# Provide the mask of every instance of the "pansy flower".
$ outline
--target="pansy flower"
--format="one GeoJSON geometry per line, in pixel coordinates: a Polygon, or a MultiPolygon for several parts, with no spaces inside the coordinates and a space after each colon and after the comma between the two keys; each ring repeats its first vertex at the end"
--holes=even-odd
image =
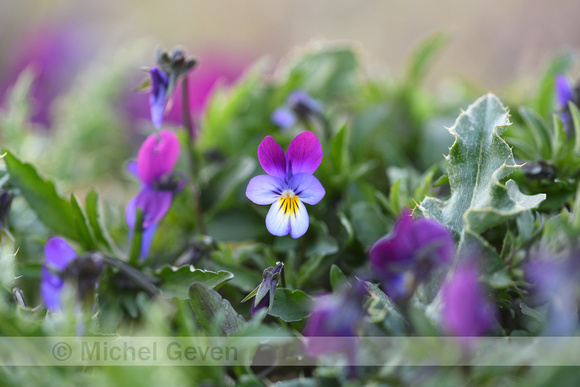
{"type": "Polygon", "coordinates": [[[75,286],[78,300],[83,300],[88,296],[92,299],[97,281],[102,272],[102,263],[97,257],[92,255],[79,257],[72,247],[62,238],[58,237],[53,237],[48,240],[44,248],[45,262],[41,269],[41,295],[44,303],[50,311],[57,311],[62,309],[63,293],[64,288],[67,281],[75,286]]]}
{"type": "Polygon", "coordinates": [[[246,195],[252,202],[262,205],[272,204],[266,218],[266,226],[269,232],[276,236],[284,236],[290,234],[292,238],[298,238],[306,233],[309,226],[309,217],[304,203],[315,205],[324,197],[325,191],[318,179],[312,175],[321,163],[322,157],[322,146],[314,133],[306,131],[300,134],[291,142],[285,155],[281,146],[270,136],[266,137],[258,147],[258,156],[261,166],[268,175],[260,175],[251,179],[246,190],[246,195]]]}
{"type": "Polygon", "coordinates": [[[283,129],[288,129],[295,125],[299,121],[306,121],[312,117],[322,113],[322,106],[321,102],[311,97],[308,93],[303,90],[296,90],[288,95],[285,104],[275,109],[271,116],[272,122],[283,129]]]}
{"type": "Polygon", "coordinates": [[[442,225],[435,220],[423,218],[414,221],[409,212],[405,211],[397,221],[391,234],[380,239],[371,247],[369,254],[371,265],[377,275],[384,283],[385,293],[395,300],[405,299],[411,296],[419,283],[423,281],[437,268],[443,265],[449,265],[454,257],[454,242],[450,232],[442,225]]]}
{"type": "Polygon", "coordinates": [[[496,312],[494,307],[485,295],[484,290],[479,281],[479,272],[473,263],[465,263],[458,267],[449,281],[443,285],[442,292],[443,307],[442,314],[442,321],[444,330],[450,334],[463,337],[479,336],[491,330],[493,326],[496,312]]]}
{"type": "Polygon", "coordinates": [[[138,195],[129,202],[126,209],[126,222],[132,231],[135,226],[136,212],[138,208],[142,211],[143,219],[143,237],[141,253],[141,259],[148,254],[149,248],[156,230],[157,224],[167,212],[170,207],[174,194],[183,187],[183,181],[172,174],[173,169],[179,157],[180,151],[179,139],[172,131],[163,130],[156,134],[150,135],[144,142],[139,151],[136,164],[131,165],[142,184],[142,188],[138,195]]]}

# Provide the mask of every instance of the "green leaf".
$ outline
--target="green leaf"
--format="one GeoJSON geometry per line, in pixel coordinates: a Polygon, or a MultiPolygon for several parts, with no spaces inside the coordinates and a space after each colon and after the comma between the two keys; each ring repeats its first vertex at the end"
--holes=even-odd
{"type": "Polygon", "coordinates": [[[376,305],[386,313],[384,316],[384,326],[392,333],[396,333],[403,334],[406,330],[405,326],[406,322],[391,299],[376,285],[367,281],[363,282],[365,288],[372,297],[376,305]]]}
{"type": "Polygon", "coordinates": [[[111,251],[115,251],[111,236],[110,236],[106,227],[104,226],[102,217],[99,210],[99,192],[95,189],[91,189],[87,195],[85,202],[87,217],[97,242],[111,251]]]}
{"type": "Polygon", "coordinates": [[[573,119],[574,131],[575,132],[574,137],[575,141],[574,142],[574,152],[576,153],[580,153],[580,113],[577,106],[572,102],[570,101],[568,104],[569,109],[571,113],[573,119]]]}
{"type": "Polygon", "coordinates": [[[349,93],[354,88],[356,81],[358,65],[358,59],[354,51],[351,47],[328,46],[314,50],[299,58],[292,66],[290,73],[290,78],[299,79],[299,84],[309,92],[318,97],[324,97],[342,93],[343,94],[349,93]]]}
{"type": "Polygon", "coordinates": [[[302,264],[298,272],[298,275],[296,279],[296,287],[300,288],[310,280],[323,261],[323,258],[327,255],[323,253],[317,253],[312,256],[306,260],[305,264],[302,264]]]}
{"type": "Polygon", "coordinates": [[[218,289],[234,277],[232,273],[225,271],[214,272],[200,269],[196,269],[192,266],[184,266],[179,268],[168,265],[165,265],[154,274],[163,282],[160,287],[164,296],[168,298],[177,297],[185,300],[188,296],[188,290],[190,285],[195,282],[202,283],[211,289],[218,289]]]}
{"type": "Polygon", "coordinates": [[[272,316],[277,317],[286,322],[301,321],[310,314],[310,308],[312,300],[307,294],[300,290],[292,290],[285,288],[278,288],[275,293],[273,306],[269,313],[272,316]]]}
{"type": "Polygon", "coordinates": [[[545,198],[544,194],[529,196],[522,194],[514,181],[510,180],[504,185],[500,182],[519,167],[515,162],[510,148],[500,136],[509,124],[507,111],[496,96],[489,94],[479,99],[460,115],[450,131],[456,138],[455,142],[446,158],[451,189],[451,197],[446,201],[431,197],[425,198],[419,207],[425,216],[435,219],[455,232],[462,237],[465,230],[480,233],[513,217],[524,211],[537,207],[545,198]]]}
{"type": "Polygon", "coordinates": [[[543,119],[532,109],[523,106],[518,109],[520,114],[526,123],[532,130],[535,142],[540,155],[543,159],[548,160],[551,158],[552,152],[551,146],[553,141],[551,133],[543,119]]]}
{"type": "Polygon", "coordinates": [[[75,225],[74,215],[70,203],[66,200],[58,195],[54,183],[50,180],[46,180],[40,177],[38,173],[31,164],[24,163],[19,160],[8,151],[4,151],[5,155],[3,158],[10,176],[10,181],[13,186],[19,189],[22,195],[32,209],[37,215],[40,221],[57,234],[70,239],[79,240],[78,234],[75,225]]]}
{"type": "Polygon", "coordinates": [[[230,302],[226,300],[216,291],[201,283],[196,282],[191,285],[189,289],[189,302],[194,312],[196,324],[208,334],[227,335],[231,335],[243,328],[246,322],[244,318],[235,311],[230,302]]]}
{"type": "Polygon", "coordinates": [[[74,194],[71,194],[70,203],[73,215],[75,227],[77,231],[78,236],[77,240],[81,243],[86,250],[93,250],[97,248],[96,243],[93,236],[86,216],[83,210],[80,206],[74,194]]]}
{"type": "Polygon", "coordinates": [[[362,202],[357,202],[351,206],[350,210],[351,222],[355,232],[355,236],[365,249],[371,246],[376,241],[383,236],[389,231],[389,222],[383,214],[380,208],[376,203],[362,202]]]}
{"type": "Polygon", "coordinates": [[[437,33],[427,39],[418,46],[414,51],[409,60],[409,63],[407,69],[407,80],[414,83],[421,81],[432,63],[436,56],[447,43],[449,40],[448,36],[442,33],[437,33]]]}
{"type": "Polygon", "coordinates": [[[330,280],[331,286],[333,290],[337,290],[340,286],[348,282],[347,278],[340,268],[336,265],[334,263],[331,267],[330,272],[330,280]]]}

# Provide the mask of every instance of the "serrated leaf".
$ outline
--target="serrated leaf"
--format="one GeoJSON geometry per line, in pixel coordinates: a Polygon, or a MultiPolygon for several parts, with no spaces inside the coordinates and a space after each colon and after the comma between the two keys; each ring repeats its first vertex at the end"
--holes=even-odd
{"type": "Polygon", "coordinates": [[[312,301],[310,296],[300,290],[292,290],[285,288],[280,288],[276,290],[272,309],[270,310],[269,315],[277,317],[286,322],[300,321],[310,314],[310,306],[312,301]]]}
{"type": "Polygon", "coordinates": [[[244,318],[236,312],[229,302],[225,299],[216,291],[201,283],[192,283],[189,289],[189,302],[194,312],[196,324],[208,334],[229,335],[233,334],[243,328],[246,322],[244,318]]]}
{"type": "Polygon", "coordinates": [[[425,198],[419,207],[425,216],[435,219],[462,237],[466,229],[480,233],[513,217],[524,211],[537,207],[546,198],[544,194],[529,196],[522,194],[514,181],[510,180],[504,185],[500,182],[519,167],[515,162],[511,149],[500,136],[509,124],[507,111],[496,96],[488,94],[479,99],[460,115],[450,132],[457,138],[446,158],[451,189],[451,197],[445,201],[431,197],[425,198]]]}
{"type": "Polygon", "coordinates": [[[348,282],[347,278],[343,272],[337,265],[333,264],[332,265],[330,271],[330,280],[331,286],[333,290],[337,290],[342,284],[348,283],[348,282]]]}
{"type": "Polygon", "coordinates": [[[211,289],[218,289],[226,282],[230,280],[234,277],[232,273],[225,271],[214,272],[200,269],[196,269],[192,266],[184,266],[179,268],[165,265],[154,274],[163,282],[160,286],[164,296],[168,298],[177,297],[181,299],[187,299],[189,287],[194,282],[202,283],[211,289]]]}
{"type": "Polygon", "coordinates": [[[406,322],[404,318],[397,309],[397,308],[390,298],[376,285],[368,281],[364,281],[363,284],[368,293],[375,299],[378,304],[386,313],[384,317],[384,325],[393,333],[403,334],[405,331],[406,322]]]}
{"type": "Polygon", "coordinates": [[[50,180],[41,178],[32,164],[24,163],[19,160],[6,150],[3,158],[10,176],[10,181],[13,186],[19,189],[22,195],[29,205],[37,215],[40,221],[57,234],[70,239],[79,240],[75,225],[73,213],[69,202],[57,194],[54,183],[50,180]]]}

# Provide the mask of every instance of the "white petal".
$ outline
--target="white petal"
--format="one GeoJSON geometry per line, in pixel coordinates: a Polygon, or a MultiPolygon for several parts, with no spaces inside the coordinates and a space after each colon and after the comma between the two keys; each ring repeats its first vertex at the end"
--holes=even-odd
{"type": "Polygon", "coordinates": [[[295,239],[300,237],[305,234],[308,229],[309,225],[309,217],[306,208],[302,202],[303,201],[298,200],[298,210],[294,214],[289,216],[290,220],[290,231],[291,237],[295,239]]]}
{"type": "Polygon", "coordinates": [[[276,200],[272,205],[266,217],[266,225],[268,230],[272,235],[279,236],[283,236],[287,235],[290,231],[290,222],[288,214],[285,214],[281,208],[282,204],[282,200],[276,200]]]}

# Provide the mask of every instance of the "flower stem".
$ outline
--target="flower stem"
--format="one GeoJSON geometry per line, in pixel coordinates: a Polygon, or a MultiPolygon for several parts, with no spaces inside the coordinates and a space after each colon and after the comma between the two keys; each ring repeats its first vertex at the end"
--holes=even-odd
{"type": "Polygon", "coordinates": [[[188,80],[186,74],[181,81],[182,113],[182,121],[187,133],[187,146],[189,166],[192,180],[191,185],[195,209],[197,223],[199,232],[203,234],[207,233],[201,207],[201,192],[199,189],[199,185],[197,175],[198,169],[195,160],[194,144],[197,138],[197,131],[192,119],[190,110],[189,95],[188,80]]]}

